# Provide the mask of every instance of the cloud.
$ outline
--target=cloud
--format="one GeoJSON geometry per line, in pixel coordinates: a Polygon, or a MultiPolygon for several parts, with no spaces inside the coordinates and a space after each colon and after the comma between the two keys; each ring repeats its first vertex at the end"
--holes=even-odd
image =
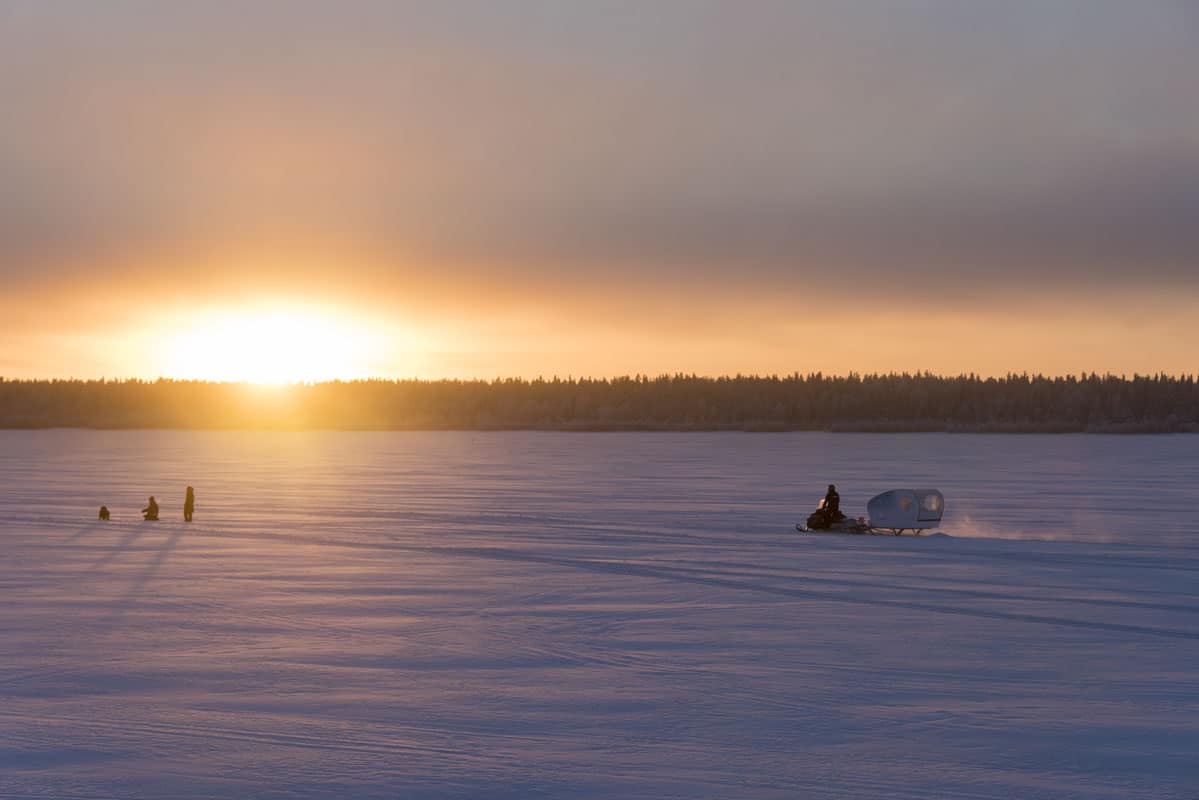
{"type": "Polygon", "coordinates": [[[1078,299],[1119,292],[1199,294],[1199,107],[1189,99],[1199,66],[1199,29],[1189,5],[1053,0],[1033,5],[907,2],[527,2],[163,4],[117,0],[102,5],[15,0],[0,8],[0,96],[7,98],[0,145],[0,275],[10,292],[155,282],[177,291],[287,283],[297,290],[428,297],[449,286],[515,308],[523,298],[592,292],[639,309],[678,296],[710,316],[724,302],[804,295],[825,284],[857,296],[937,293],[982,308],[1015,295],[1078,299]]]}

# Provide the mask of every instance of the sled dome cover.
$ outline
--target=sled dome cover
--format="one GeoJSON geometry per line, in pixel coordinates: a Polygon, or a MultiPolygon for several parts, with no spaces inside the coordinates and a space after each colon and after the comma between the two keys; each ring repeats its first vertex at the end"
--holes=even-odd
{"type": "Polygon", "coordinates": [[[896,489],[877,495],[867,503],[870,526],[877,528],[900,530],[910,529],[915,530],[931,528],[939,525],[943,515],[945,506],[944,497],[938,490],[932,489],[911,490],[907,489],[896,489]]]}

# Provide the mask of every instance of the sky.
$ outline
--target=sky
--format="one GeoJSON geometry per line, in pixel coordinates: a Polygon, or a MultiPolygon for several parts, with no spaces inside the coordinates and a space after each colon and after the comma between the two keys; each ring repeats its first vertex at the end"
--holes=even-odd
{"type": "Polygon", "coordinates": [[[0,0],[0,377],[182,377],[265,380],[383,377],[462,378],[879,371],[1195,373],[1199,362],[1199,2],[1056,0],[988,4],[925,0],[763,0],[330,2],[178,3],[0,0]]]}

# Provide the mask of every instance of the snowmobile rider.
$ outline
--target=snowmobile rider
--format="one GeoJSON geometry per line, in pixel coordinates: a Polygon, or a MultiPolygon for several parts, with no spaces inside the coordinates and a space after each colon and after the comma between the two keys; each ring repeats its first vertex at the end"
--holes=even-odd
{"type": "Polygon", "coordinates": [[[844,518],[840,511],[840,498],[834,484],[830,484],[824,500],[823,510],[825,511],[831,521],[835,521],[844,518]]]}
{"type": "Polygon", "coordinates": [[[146,521],[157,521],[159,518],[159,508],[155,498],[151,496],[148,502],[148,506],[142,510],[143,518],[146,521]]]}

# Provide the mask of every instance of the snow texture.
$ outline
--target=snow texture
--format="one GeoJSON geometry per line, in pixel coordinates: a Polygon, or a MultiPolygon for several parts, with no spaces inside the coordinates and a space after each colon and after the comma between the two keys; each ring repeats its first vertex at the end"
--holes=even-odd
{"type": "Polygon", "coordinates": [[[320,797],[491,798],[1199,798],[1199,608],[1199,439],[1186,437],[733,434],[6,432],[0,440],[0,798],[320,797]],[[940,487],[949,505],[941,535],[907,538],[798,534],[793,530],[832,481],[849,512],[888,487],[940,487]],[[142,523],[136,513],[153,493],[162,505],[162,522],[142,523]],[[197,487],[196,521],[181,521],[187,484],[197,487]],[[111,523],[95,520],[101,503],[113,510],[111,523]]]}

